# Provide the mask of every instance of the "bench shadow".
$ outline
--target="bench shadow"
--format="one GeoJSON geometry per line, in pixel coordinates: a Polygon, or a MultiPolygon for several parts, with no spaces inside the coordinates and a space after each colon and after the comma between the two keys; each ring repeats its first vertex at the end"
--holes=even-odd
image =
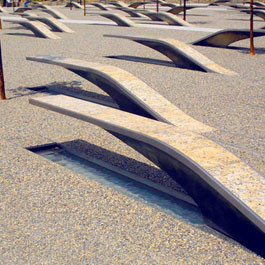
{"type": "Polygon", "coordinates": [[[77,81],[72,81],[70,82],[54,82],[47,84],[43,86],[23,87],[19,87],[15,89],[8,89],[7,92],[12,95],[8,99],[12,99],[20,97],[34,95],[39,93],[40,94],[44,93],[49,94],[62,94],[89,101],[94,102],[113,107],[119,108],[109,95],[105,95],[87,90],[84,89],[81,82],[77,81]]]}
{"type": "Polygon", "coordinates": [[[5,35],[16,36],[25,36],[27,37],[40,38],[34,35],[35,34],[21,33],[5,33],[5,35]]]}
{"type": "MultiPolygon", "coordinates": [[[[189,196],[188,195],[181,186],[161,169],[147,164],[134,159],[127,156],[115,153],[102,147],[97,146],[86,141],[78,139],[71,141],[58,143],[61,147],[70,152],[74,149],[74,153],[80,153],[87,157],[93,158],[98,161],[102,161],[107,164],[121,169],[133,174],[141,178],[163,186],[166,188],[185,194],[185,196],[189,196]]],[[[197,220],[192,215],[188,216],[183,212],[177,212],[176,212],[184,222],[188,221],[190,225],[194,225],[200,230],[217,237],[234,245],[238,245],[238,243],[232,239],[225,235],[204,224],[198,225],[197,220]]],[[[189,204],[183,201],[183,203],[187,205],[188,208],[191,207],[190,209],[199,213],[200,211],[198,207],[189,204]]],[[[127,188],[135,194],[135,190],[133,186],[127,188]]],[[[163,203],[156,203],[162,207],[162,208],[167,209],[163,203]]],[[[145,201],[152,200],[147,197],[143,199],[147,200],[145,201]]],[[[177,205],[179,200],[175,198],[177,205]]]]}
{"type": "MultiPolygon", "coordinates": [[[[249,48],[234,46],[229,46],[227,47],[212,47],[214,48],[218,48],[222,49],[220,48],[226,49],[235,50],[241,53],[248,54],[250,50],[249,48]]],[[[265,54],[265,48],[256,48],[254,49],[256,54],[265,54]]]]}
{"type": "Polygon", "coordinates": [[[120,55],[116,55],[118,56],[103,56],[106,58],[113,59],[124,60],[136,62],[151,64],[159,65],[163,66],[172,67],[176,67],[176,65],[172,62],[167,61],[163,60],[140,57],[132,56],[120,55]]]}
{"type": "Polygon", "coordinates": [[[118,55],[116,56],[103,56],[106,58],[122,60],[137,62],[142,63],[152,64],[169,67],[184,69],[189,70],[195,70],[197,69],[192,69],[181,64],[178,65],[176,62],[176,64],[172,62],[163,60],[147,58],[143,57],[130,56],[122,55],[118,55]]]}
{"type": "MultiPolygon", "coordinates": [[[[234,18],[236,19],[227,18],[226,20],[230,20],[241,21],[248,21],[249,23],[249,19],[238,19],[234,18]]],[[[255,20],[254,18],[253,22],[263,22],[264,24],[264,20],[255,20]]]]}

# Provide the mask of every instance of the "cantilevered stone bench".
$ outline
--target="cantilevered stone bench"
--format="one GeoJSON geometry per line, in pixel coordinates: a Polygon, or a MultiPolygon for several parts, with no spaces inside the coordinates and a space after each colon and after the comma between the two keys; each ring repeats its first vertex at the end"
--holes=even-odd
{"type": "Polygon", "coordinates": [[[120,109],[146,117],[168,123],[173,124],[198,133],[208,132],[214,129],[195,120],[181,111],[176,106],[172,104],[165,98],[136,77],[128,72],[116,67],[83,61],[69,58],[48,56],[38,56],[36,57],[27,57],[28,60],[57,65],[65,68],[75,73],[96,85],[108,94],[118,105],[120,109]]]}
{"type": "Polygon", "coordinates": [[[143,37],[130,36],[114,35],[103,35],[106,37],[110,37],[126,39],[134,41],[141,44],[149,47],[163,54],[173,61],[176,65],[195,70],[198,70],[206,72],[213,72],[221,74],[230,75],[235,75],[235,73],[220,66],[209,59],[192,48],[188,44],[172,39],[163,39],[143,37]]]}
{"type": "Polygon", "coordinates": [[[89,5],[92,5],[100,9],[106,11],[110,9],[106,7],[107,6],[101,3],[89,3],[89,5]]]}
{"type": "Polygon", "coordinates": [[[67,17],[60,12],[46,5],[36,2],[31,3],[33,4],[34,3],[34,7],[37,8],[41,9],[42,12],[46,12],[47,13],[55,18],[60,19],[68,19],[68,17],[67,17]]]}
{"type": "MultiPolygon", "coordinates": [[[[265,7],[265,3],[260,2],[256,1],[253,1],[253,5],[258,6],[265,7]]],[[[246,4],[248,4],[252,3],[248,1],[246,2],[244,3],[246,4]]]]}
{"type": "Polygon", "coordinates": [[[82,7],[79,3],[73,1],[70,3],[71,2],[66,2],[68,3],[64,6],[66,7],[70,7],[70,4],[74,7],[79,9],[83,9],[83,5],[82,7]]]}
{"type": "Polygon", "coordinates": [[[148,2],[142,1],[144,2],[136,2],[129,5],[128,6],[128,7],[135,8],[135,9],[140,6],[142,5],[149,4],[152,2],[148,2]]]}
{"type": "MultiPolygon", "coordinates": [[[[175,7],[174,7],[166,12],[169,12],[167,13],[178,14],[184,11],[184,6],[177,6],[175,7]]],[[[187,5],[186,7],[186,11],[187,10],[200,7],[200,6],[191,5],[187,5]]]]}
{"type": "Polygon", "coordinates": [[[142,14],[148,17],[153,21],[163,21],[163,19],[159,17],[158,17],[156,12],[146,11],[141,11],[141,15],[142,14]]]}
{"type": "Polygon", "coordinates": [[[111,1],[108,3],[118,7],[127,7],[129,6],[125,3],[120,1],[111,1]]]}
{"type": "Polygon", "coordinates": [[[18,8],[13,12],[18,13],[23,13],[23,12],[32,10],[32,8],[28,7],[20,7],[18,8]]]}
{"type": "Polygon", "coordinates": [[[265,250],[264,246],[265,238],[265,179],[254,171],[238,158],[215,143],[200,135],[172,125],[153,120],[126,112],[62,95],[56,95],[39,98],[32,98],[29,102],[34,105],[91,123],[104,129],[143,155],[157,165],[182,186],[198,205],[204,217],[207,224],[230,236],[252,250],[265,257],[265,250]]]}
{"type": "Polygon", "coordinates": [[[53,33],[40,22],[36,21],[30,21],[25,18],[11,17],[1,17],[2,21],[7,22],[16,23],[21,25],[27,29],[32,31],[35,35],[35,36],[43,38],[54,39],[61,39],[53,33]]]}
{"type": "MultiPolygon", "coordinates": [[[[232,43],[245,39],[248,39],[250,36],[250,32],[249,30],[239,29],[224,29],[226,30],[221,30],[217,32],[205,37],[198,40],[192,43],[194,45],[206,46],[219,47],[226,47],[232,43]]],[[[253,36],[256,37],[260,37],[265,36],[265,31],[263,30],[254,30],[253,32],[253,36]]]]}
{"type": "Polygon", "coordinates": [[[137,25],[132,21],[126,17],[122,15],[118,14],[110,13],[103,13],[105,14],[100,14],[100,15],[113,21],[119,26],[132,27],[136,27],[137,25]]]}
{"type": "Polygon", "coordinates": [[[124,7],[135,8],[135,9],[140,6],[142,5],[152,3],[150,2],[135,2],[129,5],[126,4],[126,3],[119,1],[112,1],[108,3],[118,7],[124,7]]]}
{"type": "Polygon", "coordinates": [[[209,4],[209,6],[215,6],[226,3],[231,2],[231,0],[217,0],[209,4]]]}
{"type": "Polygon", "coordinates": [[[151,16],[158,18],[162,21],[164,21],[170,25],[183,26],[193,26],[193,25],[174,15],[166,12],[155,12],[151,13],[147,13],[145,14],[151,18],[151,16]]]}
{"type": "MultiPolygon", "coordinates": [[[[263,19],[264,21],[265,19],[265,11],[261,10],[253,10],[253,14],[263,19]]],[[[251,10],[247,10],[243,9],[245,10],[239,10],[242,12],[248,13],[249,15],[250,11],[251,10]]]]}
{"type": "Polygon", "coordinates": [[[128,14],[132,17],[137,17],[146,18],[146,16],[141,13],[137,12],[136,11],[135,9],[131,8],[129,8],[117,7],[117,9],[128,14]]]}
{"type": "Polygon", "coordinates": [[[22,16],[31,21],[39,21],[45,24],[51,28],[53,32],[60,32],[73,33],[73,31],[68,27],[58,20],[54,18],[48,17],[43,17],[39,16],[36,14],[22,14],[24,15],[22,16]]]}
{"type": "Polygon", "coordinates": [[[161,3],[161,6],[164,6],[172,8],[179,6],[178,4],[172,3],[161,3]]]}

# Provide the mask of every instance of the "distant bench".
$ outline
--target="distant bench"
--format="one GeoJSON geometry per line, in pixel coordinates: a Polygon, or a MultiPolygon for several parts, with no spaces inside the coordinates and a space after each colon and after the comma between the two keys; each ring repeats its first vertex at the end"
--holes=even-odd
{"type": "Polygon", "coordinates": [[[45,24],[51,28],[53,32],[60,32],[73,33],[73,31],[72,30],[57,19],[49,17],[44,17],[36,15],[38,14],[32,13],[30,14],[20,14],[24,17],[29,20],[34,21],[39,21],[45,24]]]}
{"type": "Polygon", "coordinates": [[[106,37],[111,37],[125,39],[133,41],[149,47],[163,54],[173,61],[178,67],[180,66],[191,69],[196,70],[207,72],[213,72],[221,74],[230,75],[235,75],[235,72],[226,69],[220,66],[209,59],[200,53],[195,50],[189,45],[179,41],[172,39],[153,38],[147,37],[128,36],[116,35],[103,35],[106,37]]]}
{"type": "Polygon", "coordinates": [[[32,31],[37,37],[52,39],[61,39],[53,33],[40,22],[36,21],[30,21],[25,18],[15,17],[1,17],[1,20],[5,22],[7,22],[16,23],[21,25],[27,29],[32,31]]]}
{"type": "MultiPolygon", "coordinates": [[[[216,32],[200,39],[192,43],[194,45],[208,46],[219,47],[226,47],[230,44],[236,42],[240,40],[247,39],[250,37],[250,30],[246,29],[225,29],[216,32]]],[[[253,32],[253,36],[256,37],[260,37],[265,36],[265,30],[254,30],[253,32]]]]}

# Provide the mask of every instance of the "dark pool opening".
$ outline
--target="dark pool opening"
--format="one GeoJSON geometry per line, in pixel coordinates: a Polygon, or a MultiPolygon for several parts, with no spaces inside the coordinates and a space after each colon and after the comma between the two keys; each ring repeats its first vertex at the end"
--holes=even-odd
{"type": "Polygon", "coordinates": [[[71,170],[76,173],[81,174],[103,185],[111,188],[137,201],[138,201],[167,214],[175,217],[185,222],[196,226],[200,226],[204,225],[203,218],[199,208],[156,189],[141,183],[128,177],[100,166],[65,150],[58,145],[46,146],[35,148],[29,148],[29,150],[51,161],[71,170]]]}

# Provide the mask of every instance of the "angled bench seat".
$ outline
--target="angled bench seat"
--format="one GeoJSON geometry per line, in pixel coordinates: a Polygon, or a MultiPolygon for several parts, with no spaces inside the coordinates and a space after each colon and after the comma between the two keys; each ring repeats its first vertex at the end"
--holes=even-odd
{"type": "MultiPolygon", "coordinates": [[[[264,11],[262,10],[253,10],[253,13],[254,15],[259,17],[263,19],[264,21],[265,19],[265,9],[264,11]]],[[[240,12],[244,12],[248,14],[250,14],[250,10],[247,10],[243,9],[245,10],[240,10],[240,12]]]]}
{"type": "Polygon", "coordinates": [[[73,31],[68,27],[58,20],[54,18],[48,17],[42,17],[35,14],[22,14],[24,15],[22,16],[31,21],[39,21],[45,24],[50,27],[52,31],[56,32],[60,32],[73,33],[73,31]]]}
{"type": "MultiPolygon", "coordinates": [[[[250,30],[246,29],[224,29],[226,30],[221,30],[202,38],[192,43],[194,45],[206,46],[219,47],[226,47],[232,43],[242,40],[247,39],[250,37],[250,30]]],[[[253,32],[253,36],[256,37],[260,37],[265,36],[265,31],[263,30],[254,30],[253,32]]]]}
{"type": "Polygon", "coordinates": [[[32,3],[34,8],[40,9],[42,12],[46,12],[47,13],[53,17],[57,19],[67,19],[69,18],[65,16],[65,15],[58,11],[48,6],[37,2],[34,2],[32,3]]]}
{"type": "MultiPolygon", "coordinates": [[[[175,15],[180,13],[184,11],[184,6],[178,6],[174,7],[166,12],[170,13],[175,14],[175,15]]],[[[200,7],[201,6],[191,5],[187,5],[186,7],[186,11],[187,10],[200,7]]]]}
{"type": "MultiPolygon", "coordinates": [[[[264,7],[265,7],[265,3],[260,2],[256,1],[253,1],[253,5],[264,7]]],[[[245,4],[249,4],[252,2],[248,1],[246,2],[245,3],[245,4]]]]}
{"type": "Polygon", "coordinates": [[[83,9],[83,5],[82,7],[79,3],[73,1],[70,3],[71,2],[66,2],[68,3],[64,6],[66,7],[70,7],[70,4],[74,7],[79,9],[83,9]]]}
{"type": "Polygon", "coordinates": [[[109,4],[119,7],[127,7],[129,6],[125,3],[121,1],[110,1],[109,4]]]}
{"type": "Polygon", "coordinates": [[[128,6],[128,7],[135,8],[135,9],[142,5],[144,5],[152,3],[153,2],[148,2],[142,1],[144,2],[135,2],[129,5],[128,6]]]}
{"type": "Polygon", "coordinates": [[[164,6],[172,8],[179,6],[178,4],[172,3],[161,3],[161,6],[164,6]]]}
{"type": "Polygon", "coordinates": [[[148,17],[153,21],[163,21],[163,19],[159,17],[158,17],[156,12],[146,11],[141,11],[140,13],[148,17]]]}
{"type": "Polygon", "coordinates": [[[137,25],[132,21],[126,17],[120,14],[108,13],[103,13],[105,14],[100,14],[100,16],[107,18],[115,22],[118,26],[131,27],[136,27],[137,25]]]}
{"type": "Polygon", "coordinates": [[[133,36],[111,35],[103,35],[106,37],[110,37],[126,39],[136,42],[149,47],[163,54],[173,61],[176,65],[195,70],[198,70],[206,72],[213,72],[221,74],[230,75],[235,75],[235,73],[220,66],[209,59],[200,53],[195,50],[187,44],[173,39],[168,39],[141,37],[133,36]]]}
{"type": "Polygon", "coordinates": [[[146,15],[150,17],[152,20],[152,16],[153,18],[157,18],[161,21],[163,21],[169,24],[169,25],[182,26],[193,26],[193,25],[174,15],[166,12],[154,12],[152,13],[146,13],[146,15]]]}
{"type": "Polygon", "coordinates": [[[161,95],[151,88],[145,83],[130,73],[117,67],[67,58],[63,57],[45,56],[37,56],[35,57],[28,57],[27,60],[28,60],[55,65],[63,67],[75,73],[96,85],[109,95],[118,105],[120,109],[146,117],[168,123],[180,126],[185,126],[182,128],[200,133],[213,131],[213,128],[199,122],[184,113],[161,95]]]}
{"type": "Polygon", "coordinates": [[[101,3],[89,3],[89,5],[92,5],[100,9],[106,11],[110,9],[106,7],[107,6],[101,3]]]}
{"type": "Polygon", "coordinates": [[[144,14],[138,12],[134,9],[133,8],[129,8],[117,7],[117,9],[128,14],[132,17],[135,17],[146,18],[146,15],[142,15],[144,14]]]}
{"type": "Polygon", "coordinates": [[[7,22],[16,23],[21,25],[27,29],[32,31],[35,35],[35,36],[43,38],[54,39],[59,39],[61,38],[57,36],[47,28],[40,22],[36,21],[30,21],[25,18],[9,17],[1,17],[2,21],[7,22]]]}
{"type": "Polygon", "coordinates": [[[88,122],[104,129],[146,157],[163,170],[172,178],[182,186],[198,205],[208,225],[226,234],[265,258],[265,250],[264,246],[265,238],[265,179],[238,158],[217,144],[202,136],[179,127],[150,119],[126,112],[62,95],[54,95],[40,98],[33,98],[29,100],[30,104],[37,106],[88,122]]]}
{"type": "Polygon", "coordinates": [[[22,13],[26,11],[30,11],[33,9],[29,7],[20,7],[18,8],[13,12],[18,13],[22,13]]]}
{"type": "Polygon", "coordinates": [[[215,1],[210,3],[209,6],[217,6],[221,4],[225,4],[231,2],[231,0],[217,0],[215,1]]]}

